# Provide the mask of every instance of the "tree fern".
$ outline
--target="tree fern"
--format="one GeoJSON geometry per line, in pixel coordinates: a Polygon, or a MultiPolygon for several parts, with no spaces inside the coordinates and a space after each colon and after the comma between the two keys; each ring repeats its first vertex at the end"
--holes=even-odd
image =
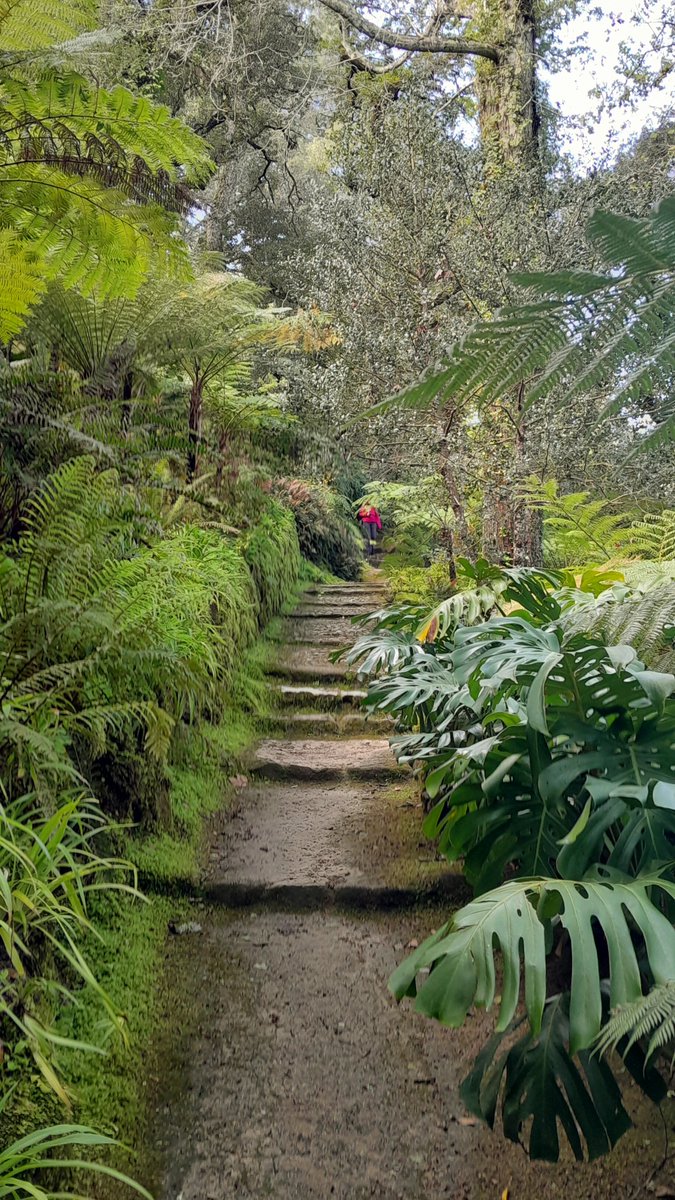
{"type": "Polygon", "coordinates": [[[50,46],[90,27],[94,13],[88,0],[47,0],[46,9],[29,0],[3,5],[0,0],[0,49],[5,55],[0,73],[0,338],[6,340],[16,334],[49,279],[103,295],[134,294],[147,275],[161,272],[188,273],[187,255],[173,211],[184,212],[190,205],[189,185],[204,183],[212,167],[205,144],[165,109],[118,86],[106,92],[74,72],[31,70],[30,77],[9,55],[50,46]]]}
{"type": "Polygon", "coordinates": [[[576,565],[582,563],[597,563],[614,559],[624,551],[629,540],[629,528],[632,534],[632,513],[621,511],[609,500],[593,499],[588,491],[560,495],[555,479],[543,482],[534,477],[526,482],[520,490],[528,506],[543,509],[545,524],[545,535],[552,544],[551,548],[555,556],[564,561],[555,565],[576,565]]]}
{"type": "Polygon", "coordinates": [[[642,558],[656,562],[675,561],[675,510],[665,509],[659,513],[645,513],[641,520],[633,523],[630,530],[629,551],[631,557],[642,558]]]}
{"type": "Polygon", "coordinates": [[[502,310],[494,321],[480,323],[453,351],[447,362],[430,370],[417,384],[378,408],[403,402],[417,407],[452,396],[455,405],[467,402],[487,405],[521,386],[526,404],[563,387],[567,396],[603,387],[612,389],[611,411],[647,396],[660,399],[661,425],[647,441],[670,435],[673,426],[671,406],[667,400],[675,367],[675,342],[671,327],[675,298],[675,197],[667,197],[651,217],[639,220],[598,210],[588,222],[587,236],[596,254],[608,266],[605,274],[572,271],[519,275],[513,278],[526,294],[525,301],[502,310]]]}

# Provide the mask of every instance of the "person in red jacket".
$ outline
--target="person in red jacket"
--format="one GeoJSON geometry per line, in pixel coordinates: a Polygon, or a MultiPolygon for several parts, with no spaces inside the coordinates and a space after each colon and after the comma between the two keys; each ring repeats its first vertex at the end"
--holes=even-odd
{"type": "Polygon", "coordinates": [[[376,545],[377,532],[382,530],[382,523],[380,515],[377,509],[373,506],[365,504],[359,509],[358,518],[362,525],[364,533],[367,549],[367,553],[371,555],[376,545]]]}

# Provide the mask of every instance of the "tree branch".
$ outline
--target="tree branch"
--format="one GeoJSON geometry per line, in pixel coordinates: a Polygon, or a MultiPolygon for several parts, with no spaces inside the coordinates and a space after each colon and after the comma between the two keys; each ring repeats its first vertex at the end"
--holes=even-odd
{"type": "Polygon", "coordinates": [[[424,34],[411,35],[382,28],[357,11],[347,0],[319,0],[322,4],[351,25],[356,30],[392,49],[411,52],[442,53],[479,56],[496,63],[500,61],[499,51],[496,47],[469,39],[458,37],[443,37],[436,34],[424,34]]]}

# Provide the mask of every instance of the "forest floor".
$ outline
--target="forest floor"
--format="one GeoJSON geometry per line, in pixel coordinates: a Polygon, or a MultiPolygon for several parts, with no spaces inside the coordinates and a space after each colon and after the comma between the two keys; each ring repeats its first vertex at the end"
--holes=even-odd
{"type": "Polygon", "coordinates": [[[622,1200],[675,1195],[668,1187],[669,1168],[653,1173],[663,1154],[664,1129],[654,1111],[632,1104],[636,1125],[610,1157],[596,1164],[530,1164],[522,1151],[467,1116],[459,1098],[458,1085],[491,1022],[476,1017],[460,1032],[445,1030],[392,1001],[386,979],[410,946],[440,924],[465,893],[461,877],[449,871],[420,833],[422,812],[414,786],[389,753],[384,722],[367,722],[358,709],[360,695],[343,664],[330,663],[331,649],[355,638],[350,618],[380,604],[376,576],[369,583],[309,592],[289,622],[270,684],[278,702],[278,735],[259,744],[237,806],[214,821],[210,834],[203,902],[196,906],[193,925],[168,941],[157,1040],[148,1068],[151,1096],[146,1178],[163,1200],[301,1200],[442,1197],[464,1200],[510,1200],[622,1200]]]}

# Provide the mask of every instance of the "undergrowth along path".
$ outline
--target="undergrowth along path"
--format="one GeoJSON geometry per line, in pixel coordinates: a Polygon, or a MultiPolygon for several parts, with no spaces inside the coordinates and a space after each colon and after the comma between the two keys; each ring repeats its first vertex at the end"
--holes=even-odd
{"type": "Polygon", "coordinates": [[[214,824],[201,896],[206,902],[194,935],[172,939],[168,949],[169,1001],[180,1009],[180,1038],[174,1012],[159,1040],[160,1077],[151,1139],[162,1200],[263,1200],[447,1198],[454,1200],[497,1200],[508,1187],[510,1200],[546,1200],[565,1191],[569,1200],[624,1200],[646,1174],[653,1157],[638,1133],[622,1145],[621,1161],[550,1167],[528,1163],[520,1151],[465,1117],[457,1087],[486,1028],[483,1018],[453,1034],[393,1004],[386,979],[409,945],[447,917],[448,908],[465,895],[463,882],[422,838],[420,804],[410,777],[399,769],[388,747],[386,724],[367,719],[359,708],[363,694],[344,664],[330,663],[331,645],[357,633],[349,619],[382,606],[383,590],[371,582],[308,592],[288,623],[270,683],[276,699],[275,734],[259,744],[251,761],[249,781],[236,807],[214,824]]]}

